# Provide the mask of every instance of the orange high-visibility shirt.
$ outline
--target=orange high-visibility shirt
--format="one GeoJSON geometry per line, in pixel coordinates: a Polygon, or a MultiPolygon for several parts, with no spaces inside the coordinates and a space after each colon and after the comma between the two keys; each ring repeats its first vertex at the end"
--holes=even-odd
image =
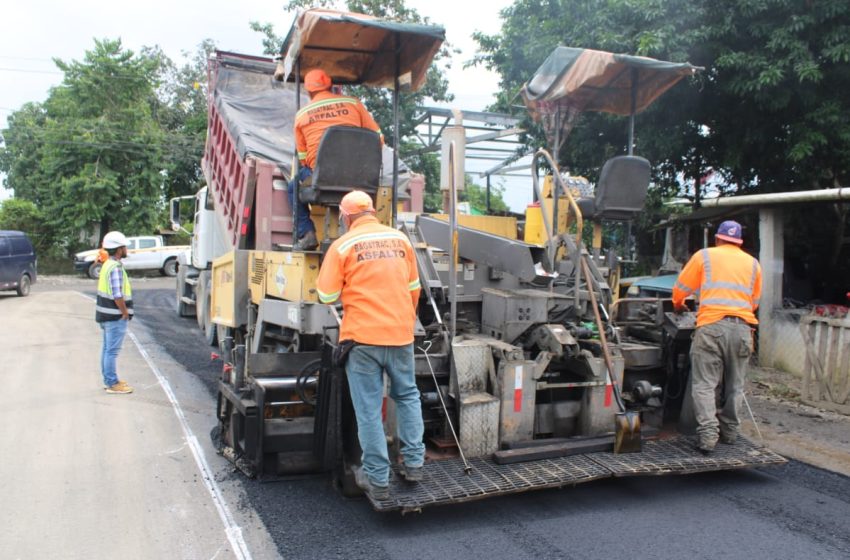
{"type": "Polygon", "coordinates": [[[697,314],[697,326],[703,326],[720,320],[726,316],[739,317],[751,324],[759,324],[754,313],[758,306],[762,287],[761,269],[757,260],[735,245],[726,244],[715,247],[701,250],[693,255],[680,274],[674,287],[672,296],[674,307],[682,307],[685,298],[699,291],[699,306],[697,314]]]}
{"type": "Polygon", "coordinates": [[[406,235],[399,231],[383,225],[373,216],[363,216],[352,224],[351,230],[335,241],[327,251],[318,276],[317,289],[320,301],[329,304],[341,298],[344,314],[340,331],[340,340],[352,340],[364,344],[383,346],[402,346],[412,342],[420,289],[420,284],[413,247],[406,235]]]}
{"type": "Polygon", "coordinates": [[[336,95],[329,90],[317,93],[312,99],[311,103],[302,108],[296,115],[295,122],[296,150],[301,164],[314,169],[318,147],[325,130],[329,127],[339,125],[365,128],[382,134],[380,128],[366,108],[358,99],[346,96],[336,95]]]}

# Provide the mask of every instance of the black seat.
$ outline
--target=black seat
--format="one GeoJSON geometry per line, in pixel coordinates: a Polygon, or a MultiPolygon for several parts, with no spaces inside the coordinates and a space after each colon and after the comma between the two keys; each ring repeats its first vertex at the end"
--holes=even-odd
{"type": "Polygon", "coordinates": [[[603,166],[595,192],[595,198],[582,198],[576,201],[584,219],[599,220],[627,221],[636,217],[643,209],[650,180],[650,165],[647,159],[637,156],[618,156],[608,160],[603,166]]]}
{"type": "Polygon", "coordinates": [[[332,126],[325,130],[320,142],[310,184],[301,186],[299,193],[300,200],[306,203],[331,205],[338,204],[344,195],[354,189],[362,190],[374,197],[379,186],[382,162],[382,152],[380,136],[375,132],[364,128],[344,126],[332,126]]]}

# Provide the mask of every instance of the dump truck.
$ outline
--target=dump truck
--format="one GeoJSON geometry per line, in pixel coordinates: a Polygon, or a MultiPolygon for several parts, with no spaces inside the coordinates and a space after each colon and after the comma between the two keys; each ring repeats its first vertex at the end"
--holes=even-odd
{"type": "MultiPolygon", "coordinates": [[[[605,162],[593,198],[580,199],[546,150],[536,153],[534,169],[544,160],[553,172],[541,180],[535,172],[529,181],[537,203],[520,239],[516,217],[457,215],[457,186],[450,180],[447,213],[397,220],[403,173],[397,150],[400,94],[418,89],[445,36],[442,27],[386,21],[356,14],[314,8],[296,15],[276,65],[263,59],[218,52],[210,64],[209,128],[203,164],[207,187],[196,196],[193,247],[217,244],[223,252],[210,255],[195,282],[208,284],[191,299],[178,283],[177,302],[204,306],[217,333],[225,363],[217,386],[217,436],[221,453],[248,475],[263,477],[327,471],[344,494],[357,492],[351,472],[360,460],[356,423],[344,371],[332,364],[339,331],[338,309],[319,302],[315,283],[324,252],[339,234],[339,200],[355,186],[373,197],[379,220],[402,230],[412,240],[422,288],[415,334],[415,376],[420,391],[427,452],[423,481],[412,485],[392,476],[389,499],[368,498],[377,511],[403,511],[621,476],[691,473],[777,464],[785,459],[747,441],[720,446],[712,456],[698,454],[688,433],[688,357],[694,314],[673,314],[670,300],[655,298],[616,299],[617,258],[601,252],[601,221],[630,219],[640,212],[649,182],[649,163],[630,153],[605,162]],[[291,122],[302,104],[301,79],[312,68],[323,68],[338,83],[391,88],[395,145],[376,157],[380,142],[361,129],[329,129],[321,141],[311,186],[298,188],[297,198],[309,203],[320,244],[316,251],[293,251],[293,211],[286,199],[287,180],[296,174],[291,122]],[[594,241],[589,248],[582,243],[585,220],[593,224],[594,241]],[[214,227],[205,230],[200,223],[205,215],[214,227]]],[[[584,108],[606,110],[604,104],[592,105],[575,85],[587,82],[596,93],[619,87],[618,77],[627,76],[625,112],[633,115],[691,71],[682,65],[606,53],[569,51],[545,62],[523,93],[532,115],[556,109],[562,96],[578,95],[584,108]],[[569,69],[601,69],[601,75],[576,76],[569,69]],[[592,64],[573,64],[583,56],[592,64]]],[[[383,411],[388,448],[395,461],[399,448],[391,399],[383,411]]],[[[574,120],[576,106],[564,106],[564,119],[574,120]]]]}

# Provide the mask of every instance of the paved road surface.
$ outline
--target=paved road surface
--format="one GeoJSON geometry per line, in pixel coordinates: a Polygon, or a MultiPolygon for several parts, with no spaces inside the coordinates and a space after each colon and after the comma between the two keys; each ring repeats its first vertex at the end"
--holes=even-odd
{"type": "MultiPolygon", "coordinates": [[[[364,500],[347,500],[336,493],[324,477],[307,477],[268,483],[243,479],[210,451],[206,434],[211,427],[212,389],[219,365],[212,362],[193,321],[174,319],[171,289],[153,280],[137,290],[138,319],[132,328],[172,384],[201,443],[236,525],[242,529],[249,557],[408,559],[486,558],[490,560],[615,558],[834,559],[850,557],[850,479],[795,462],[778,468],[674,477],[632,478],[600,481],[562,490],[537,492],[430,510],[414,515],[376,514],[364,500]]],[[[231,553],[220,516],[215,513],[207,488],[194,481],[191,458],[181,451],[183,470],[162,471],[160,454],[180,447],[184,440],[177,425],[136,436],[139,427],[130,422],[112,423],[110,438],[146,438],[145,467],[133,477],[151,491],[144,505],[130,505],[139,521],[122,520],[121,530],[132,532],[137,557],[212,558],[218,551],[231,553]],[[182,497],[195,523],[182,523],[169,505],[182,497]],[[182,536],[164,555],[162,545],[178,534],[182,536]],[[153,494],[160,474],[165,491],[153,494]],[[163,529],[166,538],[153,539],[163,529]],[[139,523],[153,527],[142,531],[139,523]]],[[[2,553],[11,541],[5,532],[10,523],[19,539],[42,531],[51,511],[80,506],[74,502],[41,506],[36,504],[84,481],[106,478],[108,487],[119,486],[117,479],[103,474],[112,467],[100,464],[88,470],[63,470],[63,482],[50,482],[51,491],[12,490],[13,501],[3,500],[0,557],[17,557],[2,553]],[[38,515],[6,514],[20,507],[38,510],[38,515]]],[[[42,395],[25,396],[28,404],[9,411],[18,401],[4,393],[2,449],[46,450],[44,445],[8,434],[23,430],[22,422],[40,422],[45,430],[56,417],[54,401],[70,400],[67,391],[75,390],[76,415],[93,403],[114,402],[87,387],[95,384],[90,378],[69,384],[52,376],[49,407],[42,395]]],[[[71,294],[35,293],[26,305],[74,317],[68,337],[79,339],[90,318],[71,294]]],[[[108,557],[97,536],[101,520],[71,515],[80,535],[74,554],[108,557]]],[[[157,416],[151,409],[163,409],[161,423],[176,424],[173,411],[142,399],[164,399],[160,386],[154,385],[147,392],[128,397],[139,402],[115,405],[157,416]]],[[[21,487],[40,481],[31,471],[34,460],[13,454],[14,467],[0,466],[3,480],[16,480],[21,487]]],[[[31,356],[16,350],[18,396],[37,371],[44,375],[43,357],[31,356]]],[[[53,452],[56,463],[71,462],[80,450],[100,456],[106,453],[91,441],[88,447],[53,452]]],[[[94,498],[85,493],[76,500],[95,509],[120,500],[108,492],[94,498]]],[[[56,363],[71,362],[67,345],[38,351],[56,363]]],[[[145,367],[126,347],[120,364],[143,376],[145,367]]],[[[22,304],[0,298],[0,315],[22,304]]],[[[0,322],[0,336],[9,336],[7,321],[0,322]]],[[[96,344],[96,333],[77,343],[96,344]]],[[[138,386],[155,382],[132,379],[138,386]]],[[[121,507],[113,514],[125,517],[121,507]]],[[[19,310],[16,317],[30,317],[19,310]]],[[[75,368],[82,372],[82,359],[75,368]]]]}
{"type": "Polygon", "coordinates": [[[74,291],[46,291],[42,287],[29,298],[0,295],[0,354],[4,368],[0,415],[0,482],[0,559],[243,558],[244,539],[252,540],[258,558],[275,558],[278,554],[250,509],[222,509],[221,502],[237,504],[242,490],[215,482],[215,476],[230,470],[220,459],[209,468],[203,461],[218,459],[209,445],[208,426],[214,421],[207,390],[155,347],[140,322],[132,321],[130,329],[140,346],[127,337],[119,361],[119,374],[137,389],[132,395],[111,395],[104,392],[99,372],[101,334],[93,319],[93,301],[74,291]],[[180,405],[179,417],[158,375],[180,405]],[[204,435],[196,441],[190,437],[192,432],[204,435]]]}

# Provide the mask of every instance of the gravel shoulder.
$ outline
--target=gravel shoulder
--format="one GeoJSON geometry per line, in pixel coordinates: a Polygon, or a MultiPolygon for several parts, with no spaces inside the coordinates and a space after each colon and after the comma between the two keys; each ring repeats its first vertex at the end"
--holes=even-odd
{"type": "MultiPolygon", "coordinates": [[[[747,394],[766,446],[785,456],[828,470],[850,476],[850,417],[805,404],[801,400],[801,379],[791,374],[770,368],[752,367],[747,384],[747,394]]],[[[742,425],[744,433],[757,442],[758,434],[752,422],[748,421],[742,425]]]]}

